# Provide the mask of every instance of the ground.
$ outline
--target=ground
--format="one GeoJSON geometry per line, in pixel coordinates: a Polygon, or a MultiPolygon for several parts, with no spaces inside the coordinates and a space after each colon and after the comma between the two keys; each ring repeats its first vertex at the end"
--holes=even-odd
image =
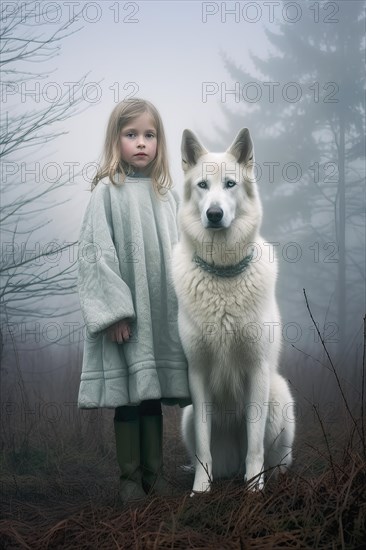
{"type": "Polygon", "coordinates": [[[341,435],[336,426],[325,431],[320,425],[306,423],[298,426],[293,467],[289,473],[266,487],[265,491],[254,494],[247,491],[241,478],[215,483],[211,494],[189,497],[194,474],[181,468],[188,460],[179,433],[180,408],[164,407],[164,451],[165,473],[175,484],[177,495],[170,498],[149,497],[137,506],[124,508],[118,499],[118,468],[115,456],[111,414],[104,415],[81,432],[77,446],[69,431],[58,435],[57,445],[51,446],[50,433],[42,445],[31,445],[30,441],[18,451],[2,450],[2,488],[0,542],[2,548],[60,548],[97,549],[193,548],[209,549],[254,548],[361,548],[366,536],[366,500],[364,488],[366,484],[366,461],[362,454],[362,445],[357,447],[357,431],[349,429],[341,435]]]}

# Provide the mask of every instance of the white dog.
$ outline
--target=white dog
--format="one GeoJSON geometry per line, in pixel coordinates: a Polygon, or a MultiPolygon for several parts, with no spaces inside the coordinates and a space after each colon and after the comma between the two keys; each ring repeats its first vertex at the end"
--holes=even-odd
{"type": "Polygon", "coordinates": [[[184,409],[182,421],[183,439],[195,465],[194,493],[209,490],[212,479],[230,477],[242,472],[252,489],[262,489],[264,482],[264,471],[279,466],[272,471],[282,471],[291,464],[294,433],[294,404],[286,381],[277,372],[280,343],[280,318],[275,296],[275,285],[277,274],[274,252],[259,234],[262,216],[262,209],[253,172],[253,145],[248,129],[242,129],[226,153],[208,153],[190,129],[183,132],[182,147],[182,161],[185,178],[184,198],[179,211],[180,241],[173,250],[173,278],[179,306],[178,318],[180,335],[189,365],[189,382],[193,405],[184,409]]]}

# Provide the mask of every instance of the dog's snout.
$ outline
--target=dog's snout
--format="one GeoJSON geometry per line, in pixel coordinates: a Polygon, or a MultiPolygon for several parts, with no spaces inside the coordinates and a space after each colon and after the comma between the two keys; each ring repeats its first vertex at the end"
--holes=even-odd
{"type": "Polygon", "coordinates": [[[223,210],[219,207],[211,207],[206,211],[206,215],[209,221],[215,223],[220,222],[223,217],[223,210]]]}

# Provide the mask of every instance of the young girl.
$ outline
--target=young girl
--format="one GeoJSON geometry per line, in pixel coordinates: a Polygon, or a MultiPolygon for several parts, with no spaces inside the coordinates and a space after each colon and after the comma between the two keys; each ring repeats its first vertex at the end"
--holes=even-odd
{"type": "Polygon", "coordinates": [[[113,407],[117,457],[121,475],[120,496],[125,502],[146,496],[149,491],[165,494],[170,492],[168,484],[162,476],[162,435],[163,431],[161,403],[184,406],[190,403],[186,359],[179,339],[177,321],[177,302],[171,279],[171,249],[178,239],[176,218],[177,208],[176,195],[172,193],[163,125],[159,113],[149,101],[133,98],[117,104],[110,116],[105,140],[103,161],[93,181],[92,193],[82,224],[79,242],[78,273],[78,288],[82,312],[86,326],[86,334],[78,402],[78,408],[113,407]]]}

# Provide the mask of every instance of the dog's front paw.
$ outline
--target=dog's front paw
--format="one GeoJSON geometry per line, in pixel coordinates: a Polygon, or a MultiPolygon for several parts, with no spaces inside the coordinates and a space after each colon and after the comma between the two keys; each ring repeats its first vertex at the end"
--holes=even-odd
{"type": "Polygon", "coordinates": [[[210,491],[211,487],[211,483],[209,478],[206,472],[199,473],[197,472],[195,477],[191,495],[192,496],[197,493],[205,493],[210,491]]]}
{"type": "Polygon", "coordinates": [[[212,478],[212,464],[211,457],[201,460],[196,454],[195,475],[194,482],[192,490],[193,493],[204,493],[209,491],[211,486],[212,478]]]}
{"type": "Polygon", "coordinates": [[[193,496],[193,494],[205,493],[210,491],[211,487],[211,486],[210,482],[206,480],[204,481],[199,480],[198,482],[195,481],[193,486],[191,496],[193,496]]]}
{"type": "Polygon", "coordinates": [[[248,489],[251,491],[259,491],[263,490],[264,486],[263,460],[263,457],[256,457],[251,459],[247,458],[244,480],[248,485],[248,489]]]}
{"type": "Polygon", "coordinates": [[[252,478],[248,478],[244,475],[244,481],[247,482],[248,488],[248,490],[253,492],[262,491],[264,488],[264,475],[260,473],[259,477],[258,475],[252,478]]]}

